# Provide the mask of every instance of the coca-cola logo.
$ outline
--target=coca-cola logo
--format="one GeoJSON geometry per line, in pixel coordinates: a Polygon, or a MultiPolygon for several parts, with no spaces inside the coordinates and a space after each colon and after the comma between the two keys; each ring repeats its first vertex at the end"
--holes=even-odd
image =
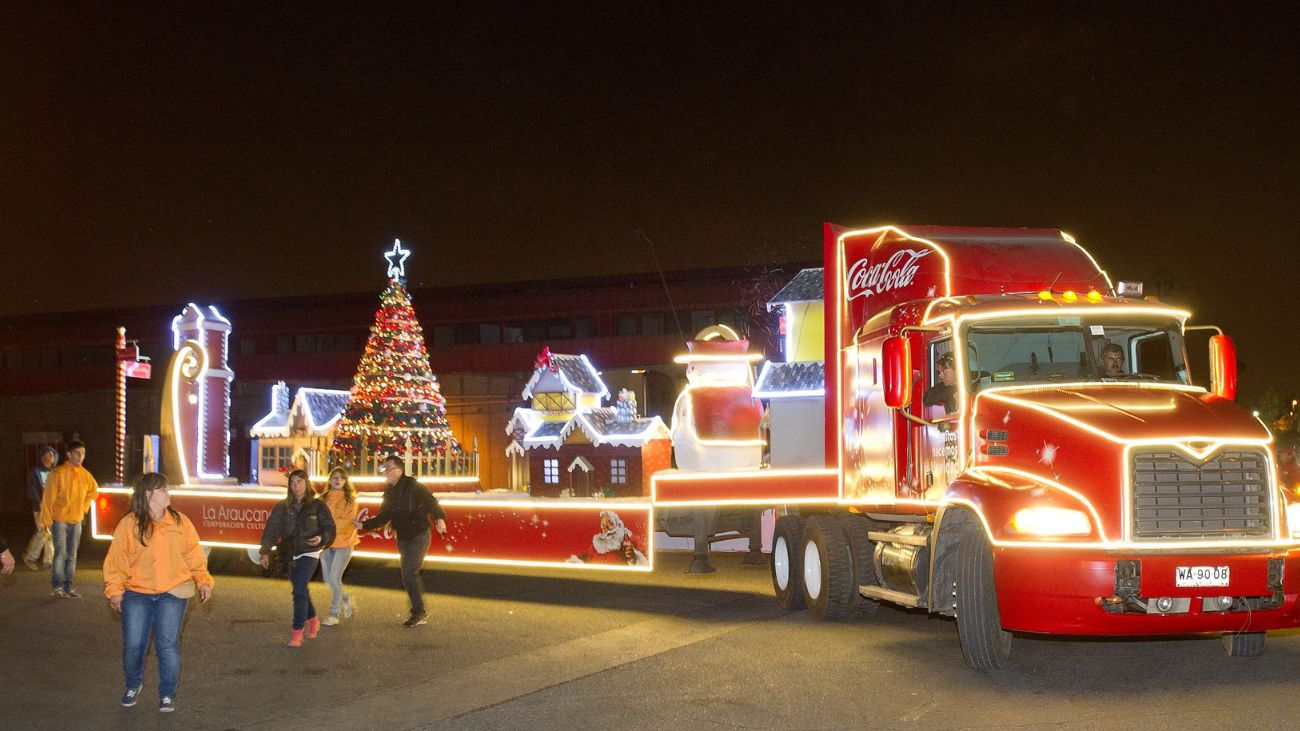
{"type": "Polygon", "coordinates": [[[888,259],[874,264],[867,258],[860,259],[850,268],[846,276],[848,296],[850,300],[859,297],[867,297],[907,286],[912,283],[919,268],[919,260],[933,252],[928,249],[919,250],[901,249],[893,253],[888,259]]]}

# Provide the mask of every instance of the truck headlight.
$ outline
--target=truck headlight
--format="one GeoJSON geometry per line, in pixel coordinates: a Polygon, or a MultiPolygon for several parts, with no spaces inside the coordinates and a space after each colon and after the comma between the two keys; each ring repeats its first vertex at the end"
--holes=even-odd
{"type": "MultiPolygon", "coordinates": [[[[1052,507],[1034,507],[1020,510],[1014,516],[1009,527],[1012,532],[1024,535],[1051,536],[1085,536],[1091,534],[1092,528],[1087,515],[1080,510],[1052,507]]],[[[1299,512],[1296,518],[1300,518],[1299,512]]]]}
{"type": "Polygon", "coordinates": [[[1300,503],[1287,504],[1286,510],[1287,514],[1287,523],[1292,537],[1300,537],[1300,503]]]}

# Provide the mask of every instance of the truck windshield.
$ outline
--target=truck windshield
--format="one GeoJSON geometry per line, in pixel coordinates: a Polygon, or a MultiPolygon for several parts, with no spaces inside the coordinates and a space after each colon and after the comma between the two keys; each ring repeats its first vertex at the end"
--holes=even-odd
{"type": "Polygon", "coordinates": [[[965,333],[966,359],[970,380],[976,390],[993,385],[1016,383],[1095,381],[1100,382],[1154,381],[1183,384],[1190,383],[1184,342],[1179,324],[1166,318],[1095,318],[1072,316],[1052,316],[983,321],[969,327],[965,333]]]}

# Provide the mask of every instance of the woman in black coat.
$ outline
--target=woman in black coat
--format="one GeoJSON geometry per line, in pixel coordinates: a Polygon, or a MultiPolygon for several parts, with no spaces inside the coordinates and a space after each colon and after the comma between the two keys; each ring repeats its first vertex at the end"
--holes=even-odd
{"type": "Polygon", "coordinates": [[[292,634],[288,646],[301,647],[304,638],[316,638],[320,624],[309,593],[308,585],[317,568],[322,551],[330,546],[335,538],[336,528],[328,507],[316,497],[308,482],[308,475],[302,470],[295,470],[289,474],[286,499],[275,505],[264,528],[260,551],[262,568],[269,568],[271,547],[278,545],[285,556],[292,557],[292,563],[289,569],[293,600],[293,617],[292,634]]]}

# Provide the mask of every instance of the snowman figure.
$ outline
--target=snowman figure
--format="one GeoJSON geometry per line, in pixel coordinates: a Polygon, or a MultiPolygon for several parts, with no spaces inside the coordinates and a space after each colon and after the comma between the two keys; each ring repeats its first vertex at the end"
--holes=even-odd
{"type": "Polygon", "coordinates": [[[671,427],[673,447],[678,469],[694,471],[715,471],[761,467],[763,442],[761,433],[762,405],[753,396],[753,362],[761,359],[761,355],[747,353],[748,343],[727,326],[717,325],[701,331],[694,340],[687,343],[688,354],[675,358],[675,362],[686,364],[687,385],[675,403],[671,427]]]}

